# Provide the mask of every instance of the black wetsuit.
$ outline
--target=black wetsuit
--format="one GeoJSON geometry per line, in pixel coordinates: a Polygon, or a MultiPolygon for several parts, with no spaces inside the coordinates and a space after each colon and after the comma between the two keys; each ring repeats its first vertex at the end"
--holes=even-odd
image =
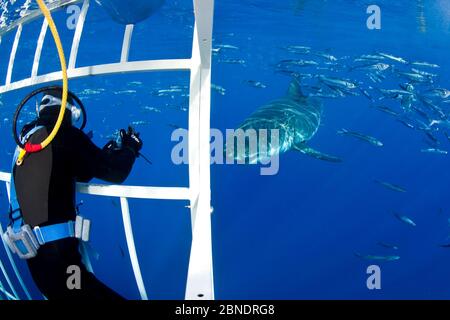
{"type": "MultiPolygon", "coordinates": [[[[47,148],[37,153],[27,155],[22,165],[14,167],[14,176],[17,196],[25,223],[34,226],[45,226],[75,220],[76,214],[76,182],[87,182],[94,178],[98,178],[113,183],[121,183],[128,177],[135,160],[135,155],[132,150],[126,148],[117,150],[105,148],[100,149],[94,145],[86,134],[71,125],[69,112],[64,120],[62,127],[53,141],[47,148]]],[[[41,292],[49,299],[123,299],[119,295],[99,281],[92,273],[88,272],[82,261],[79,251],[79,239],[69,238],[52,242],[41,246],[36,257],[27,261],[32,276],[41,292]],[[67,268],[72,265],[79,266],[81,271],[81,289],[68,289],[67,284],[68,277],[67,268]]],[[[56,118],[56,112],[41,114],[40,119],[27,128],[38,125],[45,126],[31,136],[30,142],[37,143],[42,141],[52,129],[56,118]]]]}

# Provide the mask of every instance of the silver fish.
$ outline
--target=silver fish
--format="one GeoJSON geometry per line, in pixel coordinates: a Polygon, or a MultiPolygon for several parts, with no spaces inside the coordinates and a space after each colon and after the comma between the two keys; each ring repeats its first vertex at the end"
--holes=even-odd
{"type": "Polygon", "coordinates": [[[346,79],[342,79],[329,77],[322,75],[317,76],[319,77],[320,81],[330,86],[343,88],[348,89],[355,89],[357,88],[357,84],[346,79]]]}
{"type": "Polygon", "coordinates": [[[389,64],[381,63],[382,62],[374,64],[369,64],[357,66],[350,69],[351,70],[363,70],[372,71],[376,71],[380,72],[385,71],[390,68],[390,66],[389,64]]]}
{"type": "Polygon", "coordinates": [[[433,82],[433,80],[431,78],[431,77],[424,76],[420,74],[407,72],[397,72],[397,74],[411,81],[418,82],[422,82],[420,83],[427,82],[433,82]]]}
{"type": "Polygon", "coordinates": [[[367,55],[368,54],[360,56],[360,59],[369,60],[384,60],[385,58],[384,56],[378,55],[371,55],[369,54],[367,55]]]}
{"type": "Polygon", "coordinates": [[[211,84],[211,88],[217,92],[221,95],[224,96],[226,93],[226,89],[221,86],[215,84],[211,84]]]}
{"type": "Polygon", "coordinates": [[[399,213],[394,213],[394,215],[397,219],[406,224],[413,227],[416,227],[416,223],[410,218],[404,215],[398,214],[399,213]]]}
{"type": "Polygon", "coordinates": [[[310,52],[311,50],[311,48],[310,47],[302,46],[291,45],[284,48],[291,53],[300,54],[306,54],[310,52]]]}
{"type": "Polygon", "coordinates": [[[282,68],[280,67],[287,66],[293,66],[304,67],[315,66],[320,65],[316,62],[311,60],[283,60],[278,63],[277,67],[282,68]]]}
{"type": "Polygon", "coordinates": [[[222,49],[226,49],[239,50],[239,47],[233,45],[223,44],[218,44],[220,45],[216,45],[216,47],[222,49]]]}
{"type": "Polygon", "coordinates": [[[409,63],[404,59],[403,58],[394,56],[389,54],[383,53],[379,53],[379,55],[384,57],[390,60],[404,64],[405,64],[409,63]]]}
{"type": "Polygon", "coordinates": [[[230,64],[234,64],[245,65],[246,61],[243,59],[233,59],[229,58],[231,59],[223,59],[219,60],[219,62],[224,63],[230,64]]]}
{"type": "Polygon", "coordinates": [[[411,71],[413,71],[413,72],[421,75],[427,77],[435,77],[438,75],[431,73],[420,70],[416,69],[417,68],[412,68],[411,71]]]}
{"type": "Polygon", "coordinates": [[[400,248],[396,245],[391,244],[384,242],[381,241],[377,243],[378,245],[388,249],[398,250],[400,248]]]}
{"type": "Polygon", "coordinates": [[[407,192],[406,189],[398,185],[382,181],[378,180],[373,180],[377,183],[390,190],[402,193],[406,193],[407,192]]]}
{"type": "Polygon", "coordinates": [[[374,107],[381,111],[388,114],[395,116],[398,116],[399,114],[393,110],[387,107],[383,106],[378,106],[374,107]]]}
{"type": "Polygon", "coordinates": [[[318,52],[316,52],[312,54],[326,59],[330,61],[337,61],[338,59],[334,56],[330,54],[326,53],[318,52]]]}
{"type": "Polygon", "coordinates": [[[131,122],[131,125],[134,126],[145,126],[150,124],[150,122],[146,121],[135,121],[131,122]]]}
{"type": "Polygon", "coordinates": [[[364,255],[357,253],[355,253],[356,256],[364,260],[383,261],[395,261],[400,259],[400,256],[394,255],[383,256],[375,255],[364,255]]]}
{"type": "Polygon", "coordinates": [[[136,90],[120,90],[122,91],[117,91],[113,93],[117,95],[122,94],[133,94],[137,92],[136,90]]]}
{"type": "Polygon", "coordinates": [[[383,145],[383,143],[377,139],[373,137],[369,136],[356,132],[349,131],[345,129],[342,129],[337,131],[338,134],[343,135],[351,136],[364,141],[368,142],[373,145],[378,147],[382,147],[383,145]]]}
{"type": "Polygon", "coordinates": [[[406,127],[410,129],[415,129],[414,125],[413,125],[410,123],[402,119],[397,119],[397,121],[401,123],[406,127]]]}
{"type": "Polygon", "coordinates": [[[261,82],[253,80],[247,80],[246,83],[256,88],[260,88],[262,89],[267,88],[267,86],[261,82]]]}
{"type": "Polygon", "coordinates": [[[410,92],[405,90],[393,89],[379,89],[380,92],[384,97],[389,98],[397,99],[401,99],[405,96],[411,96],[414,94],[410,92]]]}
{"type": "Polygon", "coordinates": [[[444,99],[446,99],[450,97],[450,90],[442,88],[436,88],[426,92],[424,95],[434,97],[438,97],[444,99]]]}
{"type": "Polygon", "coordinates": [[[439,65],[425,62],[415,62],[411,63],[412,65],[417,66],[427,67],[434,68],[440,68],[440,66],[439,65]]]}
{"type": "Polygon", "coordinates": [[[424,153],[430,153],[446,155],[448,154],[448,151],[436,148],[428,148],[426,149],[422,149],[421,152],[424,153]]]}

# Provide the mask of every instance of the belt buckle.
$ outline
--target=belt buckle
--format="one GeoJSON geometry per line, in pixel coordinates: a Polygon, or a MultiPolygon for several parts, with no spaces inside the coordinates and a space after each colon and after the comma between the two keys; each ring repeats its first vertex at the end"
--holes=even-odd
{"type": "Polygon", "coordinates": [[[18,232],[14,231],[10,225],[7,230],[3,236],[5,240],[12,252],[16,253],[21,259],[29,259],[35,257],[40,246],[40,244],[35,235],[33,231],[29,225],[23,225],[18,232]]]}

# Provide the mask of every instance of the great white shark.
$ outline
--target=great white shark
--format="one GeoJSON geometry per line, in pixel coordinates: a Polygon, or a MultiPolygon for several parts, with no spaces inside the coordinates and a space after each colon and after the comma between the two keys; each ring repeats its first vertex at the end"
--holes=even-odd
{"type": "Polygon", "coordinates": [[[290,84],[287,94],[283,97],[260,107],[243,122],[235,132],[243,132],[267,130],[269,137],[267,140],[267,147],[261,148],[261,141],[258,148],[250,148],[246,142],[245,148],[230,148],[227,143],[226,154],[227,158],[241,161],[245,159],[248,163],[253,163],[265,161],[269,158],[282,153],[292,150],[297,151],[301,153],[321,160],[333,162],[342,162],[340,158],[318,151],[308,146],[308,142],[314,137],[320,127],[323,105],[322,101],[315,97],[309,97],[303,94],[300,83],[295,78],[290,84]],[[273,137],[270,133],[273,129],[277,129],[278,133],[278,141],[272,141],[273,137]]]}

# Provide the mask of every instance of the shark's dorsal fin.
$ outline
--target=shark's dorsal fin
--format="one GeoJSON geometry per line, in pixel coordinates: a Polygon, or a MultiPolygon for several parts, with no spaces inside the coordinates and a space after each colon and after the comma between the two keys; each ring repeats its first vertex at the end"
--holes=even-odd
{"type": "Polygon", "coordinates": [[[290,84],[289,86],[288,93],[287,93],[289,97],[295,100],[296,100],[307,97],[303,94],[299,80],[294,78],[290,84]]]}

